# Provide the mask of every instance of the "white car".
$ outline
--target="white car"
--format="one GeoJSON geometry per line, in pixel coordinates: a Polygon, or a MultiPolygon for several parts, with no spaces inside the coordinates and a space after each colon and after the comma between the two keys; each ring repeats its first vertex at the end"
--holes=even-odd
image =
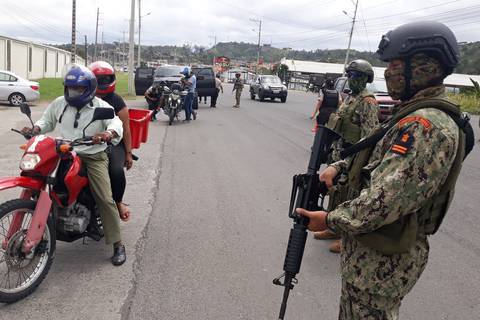
{"type": "Polygon", "coordinates": [[[25,102],[29,102],[33,101],[38,100],[40,96],[39,87],[39,83],[27,80],[20,77],[13,73],[14,72],[0,70],[0,101],[8,101],[12,105],[17,106],[25,102]]]}

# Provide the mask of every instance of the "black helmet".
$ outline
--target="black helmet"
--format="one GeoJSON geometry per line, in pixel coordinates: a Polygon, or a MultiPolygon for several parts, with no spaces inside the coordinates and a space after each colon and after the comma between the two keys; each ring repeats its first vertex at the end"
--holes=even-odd
{"type": "Polygon", "coordinates": [[[446,75],[451,74],[459,62],[459,51],[456,38],[453,32],[445,25],[441,23],[432,21],[422,21],[405,24],[394,29],[383,35],[378,47],[377,53],[380,59],[387,62],[396,58],[407,58],[412,56],[417,53],[425,53],[437,58],[445,69],[446,75]]]}
{"type": "Polygon", "coordinates": [[[374,74],[374,72],[372,66],[368,61],[361,59],[356,59],[358,60],[354,60],[349,63],[345,70],[348,74],[349,71],[355,71],[360,72],[365,74],[369,77],[368,78],[367,82],[369,83],[373,82],[374,74]]]}
{"type": "Polygon", "coordinates": [[[324,87],[326,87],[328,89],[332,89],[334,87],[334,83],[333,79],[329,78],[326,78],[325,82],[324,83],[324,87]]]}

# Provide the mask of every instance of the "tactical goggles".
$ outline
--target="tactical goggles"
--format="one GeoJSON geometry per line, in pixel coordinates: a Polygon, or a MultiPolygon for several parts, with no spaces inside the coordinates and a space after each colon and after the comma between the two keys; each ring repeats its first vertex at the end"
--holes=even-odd
{"type": "Polygon", "coordinates": [[[352,70],[350,70],[346,72],[347,77],[351,79],[360,78],[364,76],[364,73],[358,71],[352,70]]]}

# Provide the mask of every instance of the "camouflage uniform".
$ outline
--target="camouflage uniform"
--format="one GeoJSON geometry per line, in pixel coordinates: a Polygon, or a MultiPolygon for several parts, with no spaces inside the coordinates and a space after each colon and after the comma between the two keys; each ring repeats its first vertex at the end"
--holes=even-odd
{"type": "MultiPolygon", "coordinates": [[[[378,104],[374,97],[368,90],[365,89],[357,95],[351,95],[342,103],[337,112],[333,113],[330,117],[326,126],[346,137],[345,142],[349,144],[353,144],[370,133],[374,129],[378,126],[378,104]],[[346,130],[345,122],[350,115],[349,121],[354,125],[358,126],[359,130],[359,135],[355,136],[355,134],[351,135],[346,130]]],[[[347,200],[347,186],[340,183],[330,193],[328,208],[329,211],[334,210],[337,205],[347,200]]],[[[340,160],[340,153],[344,146],[344,141],[339,141],[333,145],[333,149],[331,155],[331,162],[335,162],[340,160]]]]}
{"type": "MultiPolygon", "coordinates": [[[[459,129],[455,122],[445,113],[436,109],[428,108],[418,110],[406,117],[395,126],[391,128],[375,147],[363,172],[367,178],[366,184],[357,197],[340,205],[327,215],[327,226],[341,231],[343,240],[341,260],[341,271],[343,283],[339,319],[351,320],[362,319],[398,319],[399,308],[402,299],[412,288],[422,273],[427,263],[429,248],[427,237],[419,228],[414,246],[404,253],[385,255],[361,243],[357,238],[363,234],[367,234],[416,212],[436,191],[445,182],[455,157],[459,141],[459,129]],[[410,145],[404,149],[396,149],[396,143],[404,137],[408,137],[410,145]]],[[[445,98],[445,89],[443,85],[423,89],[407,102],[420,101],[426,98],[445,98]]],[[[340,161],[332,164],[337,170],[346,169],[347,162],[340,161]]],[[[406,102],[396,107],[399,111],[406,102]]]]}
{"type": "MultiPolygon", "coordinates": [[[[339,122],[344,117],[351,112],[351,123],[358,125],[360,132],[359,138],[354,140],[347,139],[346,143],[354,144],[360,139],[368,135],[373,129],[377,127],[379,123],[378,118],[378,103],[370,92],[366,89],[365,89],[357,95],[353,96],[353,95],[348,96],[335,113],[331,115],[326,126],[327,127],[338,132],[343,136],[347,135],[339,122]]],[[[343,146],[341,140],[338,143],[334,145],[331,157],[333,162],[340,160],[340,152],[343,146]]]]}
{"type": "Polygon", "coordinates": [[[244,86],[242,80],[239,78],[235,78],[234,82],[234,86],[233,90],[235,91],[236,104],[233,106],[239,108],[240,106],[240,99],[242,91],[244,86]]]}

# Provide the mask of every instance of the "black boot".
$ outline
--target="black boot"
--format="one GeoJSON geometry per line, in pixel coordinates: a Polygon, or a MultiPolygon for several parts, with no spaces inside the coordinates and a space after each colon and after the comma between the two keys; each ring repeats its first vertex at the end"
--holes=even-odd
{"type": "Polygon", "coordinates": [[[126,260],[126,254],[125,247],[124,245],[120,245],[118,246],[114,246],[114,254],[111,259],[112,264],[115,266],[119,266],[123,264],[126,260]]]}

